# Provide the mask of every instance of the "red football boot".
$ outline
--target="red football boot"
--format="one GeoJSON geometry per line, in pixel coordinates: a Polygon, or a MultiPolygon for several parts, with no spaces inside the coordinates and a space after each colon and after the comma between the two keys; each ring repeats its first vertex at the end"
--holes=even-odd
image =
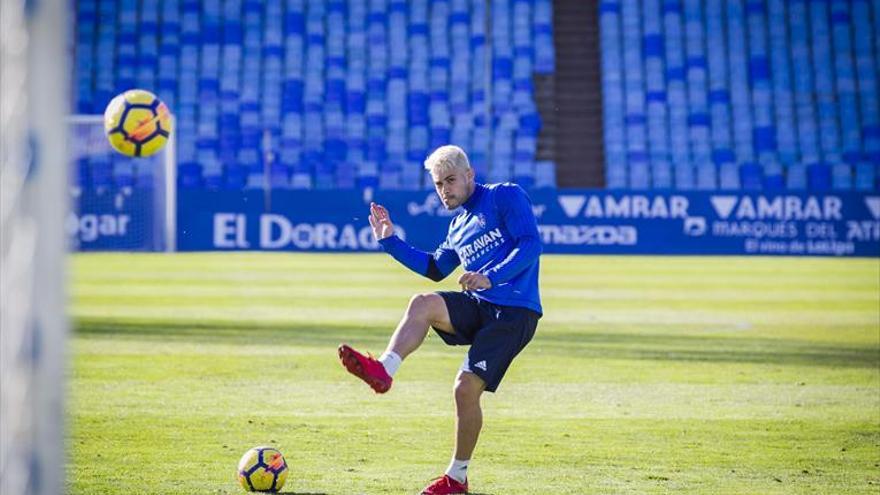
{"type": "Polygon", "coordinates": [[[343,344],[338,347],[338,355],[344,367],[352,374],[363,380],[377,393],[384,393],[388,391],[392,384],[392,377],[388,375],[382,363],[371,356],[366,356],[356,351],[347,345],[343,344]]]}
{"type": "Polygon", "coordinates": [[[429,485],[422,490],[421,495],[444,495],[467,494],[468,490],[467,480],[463,483],[461,483],[447,475],[441,477],[436,479],[429,485]]]}

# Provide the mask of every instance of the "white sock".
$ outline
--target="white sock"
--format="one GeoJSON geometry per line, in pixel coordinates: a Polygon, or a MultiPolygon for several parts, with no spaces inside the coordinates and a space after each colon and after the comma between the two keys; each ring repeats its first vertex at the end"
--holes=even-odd
{"type": "Polygon", "coordinates": [[[467,478],[467,472],[469,460],[460,460],[453,458],[445,474],[449,476],[457,481],[461,483],[465,482],[467,478]]]}
{"type": "Polygon", "coordinates": [[[388,351],[383,353],[379,359],[389,376],[393,376],[396,372],[402,363],[402,358],[396,353],[392,351],[388,351]]]}

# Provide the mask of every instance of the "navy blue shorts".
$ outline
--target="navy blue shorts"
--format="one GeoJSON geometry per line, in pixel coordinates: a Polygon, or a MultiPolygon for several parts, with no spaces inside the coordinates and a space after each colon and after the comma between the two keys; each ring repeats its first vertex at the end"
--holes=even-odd
{"type": "Polygon", "coordinates": [[[455,334],[434,329],[447,345],[471,345],[468,355],[462,368],[475,374],[486,382],[486,391],[495,392],[505,373],[513,360],[530,341],[534,335],[540,314],[527,308],[496,305],[479,299],[465,292],[440,291],[436,292],[444,299],[455,334]]]}

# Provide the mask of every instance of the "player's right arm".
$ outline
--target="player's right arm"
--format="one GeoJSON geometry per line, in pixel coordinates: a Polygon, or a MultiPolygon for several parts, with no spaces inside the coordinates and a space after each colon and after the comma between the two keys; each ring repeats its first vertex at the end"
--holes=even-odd
{"type": "Polygon", "coordinates": [[[435,281],[440,281],[450,274],[460,263],[457,253],[445,242],[438,247],[433,254],[419,250],[411,246],[394,234],[393,225],[387,210],[382,206],[371,202],[369,220],[375,237],[384,250],[399,262],[414,272],[435,281]]]}

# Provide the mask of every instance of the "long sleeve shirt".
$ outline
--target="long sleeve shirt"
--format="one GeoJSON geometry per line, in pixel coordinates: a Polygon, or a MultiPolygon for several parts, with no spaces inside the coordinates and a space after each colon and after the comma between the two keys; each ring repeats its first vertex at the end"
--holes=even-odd
{"type": "Polygon", "coordinates": [[[492,288],[470,292],[476,297],[498,305],[525,307],[542,314],[538,283],[539,271],[539,258],[542,248],[536,220],[528,196],[521,187],[510,183],[497,184],[476,184],[473,194],[462,206],[461,212],[451,220],[446,240],[432,253],[417,250],[395,235],[379,241],[382,248],[398,261],[413,271],[436,281],[443,280],[461,263],[465,270],[484,274],[491,282],[492,288]]]}

